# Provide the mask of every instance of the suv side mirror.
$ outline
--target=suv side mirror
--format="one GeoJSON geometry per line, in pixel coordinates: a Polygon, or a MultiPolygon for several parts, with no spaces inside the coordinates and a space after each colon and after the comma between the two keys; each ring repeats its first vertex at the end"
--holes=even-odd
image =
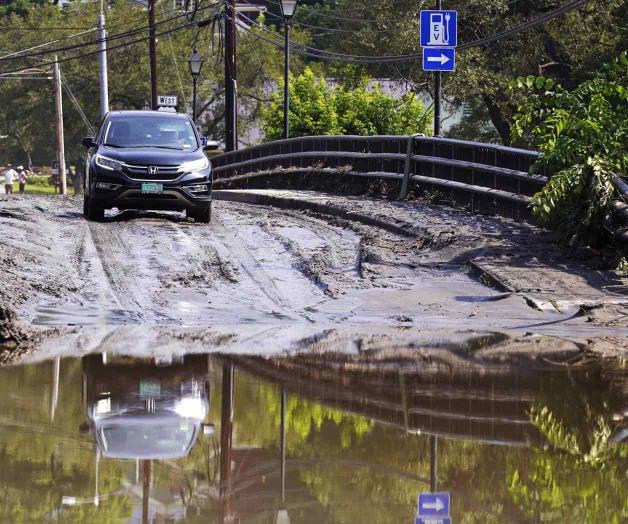
{"type": "Polygon", "coordinates": [[[93,147],[95,144],[94,137],[88,136],[90,137],[86,137],[82,138],[81,142],[84,147],[89,148],[93,147]]]}
{"type": "Polygon", "coordinates": [[[219,149],[220,145],[218,141],[212,140],[208,140],[207,137],[201,137],[201,144],[203,148],[203,150],[208,151],[215,151],[219,149]]]}
{"type": "Polygon", "coordinates": [[[215,432],[215,425],[211,423],[203,423],[201,424],[202,434],[205,436],[209,436],[214,434],[215,432]]]}

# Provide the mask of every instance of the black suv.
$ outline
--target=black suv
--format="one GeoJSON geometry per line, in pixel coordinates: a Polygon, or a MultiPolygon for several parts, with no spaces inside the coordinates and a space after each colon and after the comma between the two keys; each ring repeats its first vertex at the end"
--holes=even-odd
{"type": "Polygon", "coordinates": [[[102,220],[106,208],[185,211],[196,222],[209,223],[211,219],[211,204],[212,180],[211,165],[204,152],[203,142],[190,118],[182,114],[153,111],[120,111],[108,113],[96,137],[86,137],[81,142],[89,149],[85,179],[84,214],[89,220],[102,220]]]}

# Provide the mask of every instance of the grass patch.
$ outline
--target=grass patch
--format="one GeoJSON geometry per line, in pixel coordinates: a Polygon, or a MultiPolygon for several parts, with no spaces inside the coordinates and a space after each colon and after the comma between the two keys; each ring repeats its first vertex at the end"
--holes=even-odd
{"type": "Polygon", "coordinates": [[[38,195],[42,195],[55,194],[55,187],[51,185],[33,184],[27,183],[25,187],[25,194],[38,195]]]}

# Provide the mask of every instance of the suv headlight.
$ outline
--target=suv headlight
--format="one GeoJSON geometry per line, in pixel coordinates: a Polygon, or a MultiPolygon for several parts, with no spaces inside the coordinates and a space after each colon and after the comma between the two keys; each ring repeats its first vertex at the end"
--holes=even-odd
{"type": "Polygon", "coordinates": [[[115,171],[121,171],[123,164],[120,162],[104,156],[97,154],[96,157],[96,163],[98,166],[108,170],[115,171]]]}
{"type": "Polygon", "coordinates": [[[185,162],[179,166],[179,172],[183,172],[185,173],[190,172],[201,171],[209,167],[209,161],[205,156],[203,158],[196,160],[185,162]]]}

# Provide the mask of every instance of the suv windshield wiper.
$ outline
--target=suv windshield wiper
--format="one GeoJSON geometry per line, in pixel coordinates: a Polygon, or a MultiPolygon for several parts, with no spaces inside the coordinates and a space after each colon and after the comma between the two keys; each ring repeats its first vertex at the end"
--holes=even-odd
{"type": "Polygon", "coordinates": [[[123,146],[118,144],[108,143],[104,143],[103,145],[107,147],[120,148],[122,148],[126,146],[123,146]]]}
{"type": "Polygon", "coordinates": [[[182,147],[177,147],[161,145],[149,145],[145,147],[148,147],[164,149],[177,150],[181,151],[185,149],[182,147]]]}

